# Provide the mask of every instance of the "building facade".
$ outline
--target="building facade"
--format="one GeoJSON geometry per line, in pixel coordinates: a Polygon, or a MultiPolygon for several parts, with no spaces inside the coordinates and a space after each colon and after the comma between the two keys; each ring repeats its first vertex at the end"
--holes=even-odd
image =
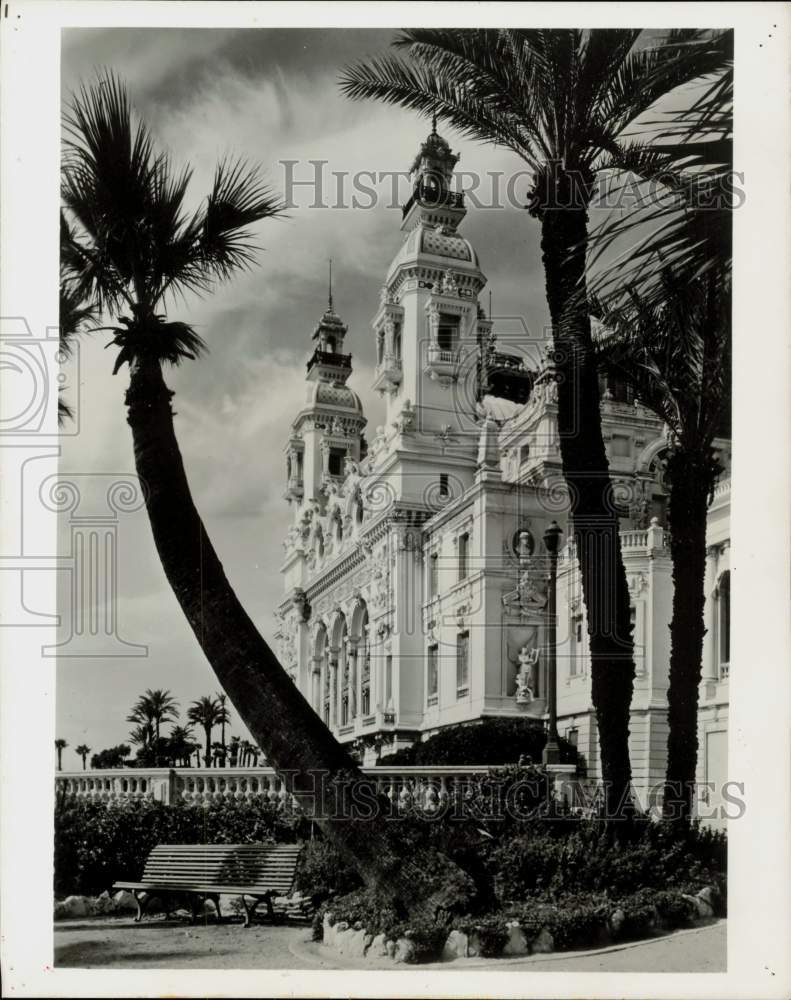
{"type": "MultiPolygon", "coordinates": [[[[460,230],[466,211],[461,195],[451,189],[456,157],[435,129],[421,147],[412,169],[413,194],[403,211],[401,244],[387,273],[372,327],[377,359],[374,386],[386,399],[386,420],[367,444],[361,400],[349,386],[352,356],[344,352],[347,329],[330,302],[313,335],[316,346],[307,366],[305,403],[293,421],[286,449],[286,494],[294,516],[285,541],[285,597],[277,612],[280,659],[314,709],[342,742],[354,743],[366,762],[448,726],[493,717],[546,717],[547,561],[541,537],[552,520],[567,532],[567,499],[560,466],[555,376],[546,343],[520,344],[521,354],[502,351],[480,298],[487,283],[475,250],[460,230]]],[[[664,777],[672,578],[665,528],[664,433],[660,419],[632,400],[625,386],[602,382],[602,421],[621,524],[623,552],[632,600],[637,673],[630,723],[635,790],[644,797],[664,777]]],[[[719,483],[709,515],[705,659],[700,712],[700,779],[717,781],[725,776],[729,655],[729,478],[719,483]]],[[[557,611],[557,697],[559,733],[576,744],[590,778],[599,775],[598,736],[591,702],[586,620],[573,544],[566,542],[559,555],[557,611]]],[[[729,476],[730,444],[720,441],[720,459],[729,476]]]]}

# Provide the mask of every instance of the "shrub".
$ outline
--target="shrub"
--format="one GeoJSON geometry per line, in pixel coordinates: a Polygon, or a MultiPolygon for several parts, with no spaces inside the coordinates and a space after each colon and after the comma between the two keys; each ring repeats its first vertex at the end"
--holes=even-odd
{"type": "Polygon", "coordinates": [[[697,892],[703,885],[721,882],[723,857],[720,841],[711,837],[710,831],[675,831],[667,825],[637,822],[632,841],[624,844],[613,843],[605,826],[594,820],[560,820],[556,823],[537,823],[534,827],[502,841],[489,855],[487,865],[497,898],[505,902],[547,892],[557,895],[582,891],[606,891],[612,896],[625,896],[644,888],[674,888],[697,892]]]}
{"type": "Polygon", "coordinates": [[[508,931],[503,916],[492,916],[476,921],[473,928],[479,939],[480,945],[480,956],[485,957],[496,957],[500,955],[508,940],[508,931]]]}
{"type": "MultiPolygon", "coordinates": [[[[531,757],[533,761],[540,761],[546,738],[542,723],[529,719],[484,719],[477,723],[448,726],[425,741],[420,741],[380,759],[377,763],[381,765],[434,765],[447,764],[470,765],[477,764],[494,766],[513,764],[523,755],[531,757]]],[[[565,739],[560,738],[561,763],[578,763],[577,750],[565,739]]]]}
{"type": "Polygon", "coordinates": [[[314,901],[320,901],[335,895],[345,895],[359,888],[362,883],[356,871],[333,845],[319,836],[306,843],[300,855],[296,879],[296,887],[304,893],[311,895],[314,901]]]}

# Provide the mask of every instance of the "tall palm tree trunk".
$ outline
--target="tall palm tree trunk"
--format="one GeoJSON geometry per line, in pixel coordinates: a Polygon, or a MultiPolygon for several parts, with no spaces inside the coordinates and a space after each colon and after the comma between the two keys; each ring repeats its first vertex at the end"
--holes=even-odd
{"type": "Polygon", "coordinates": [[[205,767],[210,768],[211,766],[211,727],[206,726],[204,729],[205,737],[205,748],[204,757],[205,767]]]}
{"type": "Polygon", "coordinates": [[[193,502],[173,426],[172,397],[157,361],[133,364],[126,399],[133,438],[136,470],[144,486],[147,510],[157,550],[168,581],[198,641],[224,691],[306,815],[316,818],[323,830],[358,869],[368,884],[376,887],[400,912],[433,916],[449,882],[459,887],[457,902],[464,906],[463,892],[471,889],[471,880],[447,858],[428,847],[410,848],[405,858],[405,845],[398,840],[396,823],[386,821],[388,801],[378,797],[346,750],[336,741],[280,665],[234,594],[193,502]],[[353,788],[351,812],[348,791],[352,781],[360,793],[355,810],[353,788]]]}
{"type": "Polygon", "coordinates": [[[585,284],[587,233],[587,195],[565,171],[559,179],[555,205],[541,210],[543,259],[558,378],[558,418],[563,474],[569,490],[573,531],[576,542],[590,638],[592,701],[596,713],[607,816],[615,818],[627,817],[632,813],[630,760],[628,744],[630,711],[635,671],[628,587],[621,552],[618,520],[613,501],[608,463],[602,435],[598,381],[585,284]]]}
{"type": "Polygon", "coordinates": [[[706,533],[708,500],[713,480],[712,462],[678,448],[669,459],[668,470],[671,486],[668,514],[673,582],[673,591],[668,698],[668,755],[662,816],[673,821],[688,822],[692,814],[698,747],[697,719],[704,633],[706,533]]]}

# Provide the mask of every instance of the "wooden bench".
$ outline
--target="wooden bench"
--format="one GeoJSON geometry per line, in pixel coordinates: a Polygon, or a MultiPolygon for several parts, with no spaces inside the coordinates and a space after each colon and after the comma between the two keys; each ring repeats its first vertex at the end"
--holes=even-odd
{"type": "Polygon", "coordinates": [[[293,885],[300,849],[299,845],[284,844],[208,845],[169,845],[159,844],[151,852],[147,858],[141,882],[118,881],[112,888],[132,890],[138,909],[134,922],[140,922],[150,901],[159,897],[168,916],[174,910],[173,901],[185,898],[189,901],[194,924],[199,904],[207,899],[212,902],[221,921],[220,894],[239,895],[245,912],[244,926],[249,927],[256,909],[262,901],[266,903],[270,919],[274,920],[273,896],[288,896],[293,885]]]}

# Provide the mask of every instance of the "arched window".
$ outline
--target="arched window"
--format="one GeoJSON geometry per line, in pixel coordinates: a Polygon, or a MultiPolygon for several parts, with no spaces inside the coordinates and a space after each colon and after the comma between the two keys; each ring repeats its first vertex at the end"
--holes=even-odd
{"type": "Polygon", "coordinates": [[[366,609],[364,616],[361,631],[362,640],[360,652],[361,668],[361,713],[363,717],[369,716],[371,709],[371,677],[370,644],[368,614],[366,609]]]}
{"type": "Polygon", "coordinates": [[[719,676],[721,680],[727,679],[729,675],[730,653],[730,571],[725,571],[720,578],[717,590],[717,627],[719,676]]]}

